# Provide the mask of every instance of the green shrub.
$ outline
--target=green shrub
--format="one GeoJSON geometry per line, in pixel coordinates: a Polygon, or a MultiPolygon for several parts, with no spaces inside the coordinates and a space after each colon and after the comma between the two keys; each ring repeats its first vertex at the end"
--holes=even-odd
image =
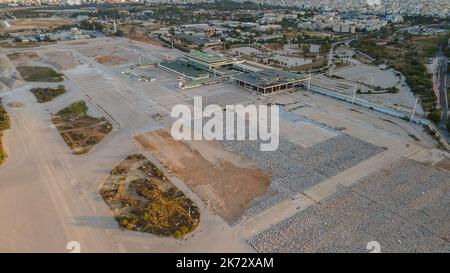
{"type": "Polygon", "coordinates": [[[440,112],[438,110],[434,110],[428,114],[427,118],[431,120],[431,121],[435,123],[439,123],[441,116],[440,112]]]}
{"type": "Polygon", "coordinates": [[[26,66],[18,66],[17,69],[20,73],[25,81],[38,82],[58,82],[63,81],[63,74],[57,72],[51,68],[50,67],[26,66]]]}
{"type": "Polygon", "coordinates": [[[1,164],[6,160],[7,156],[7,155],[3,149],[2,142],[1,137],[2,139],[2,134],[0,130],[0,164],[1,164]]]}
{"type": "Polygon", "coordinates": [[[2,142],[1,137],[2,139],[2,130],[5,130],[10,128],[10,118],[6,111],[3,107],[2,102],[0,97],[0,164],[1,164],[6,160],[7,156],[7,155],[3,149],[2,142]]]}
{"type": "Polygon", "coordinates": [[[59,85],[56,89],[50,88],[35,88],[31,89],[31,91],[35,96],[36,97],[38,102],[41,103],[49,102],[50,101],[56,97],[66,92],[64,85],[59,85]]]}
{"type": "Polygon", "coordinates": [[[156,176],[162,178],[164,175],[163,171],[161,169],[157,168],[156,167],[155,174],[156,176]]]}
{"type": "Polygon", "coordinates": [[[88,108],[85,102],[83,101],[78,101],[73,103],[56,114],[61,115],[85,115],[87,112],[88,108]]]}
{"type": "Polygon", "coordinates": [[[399,92],[399,89],[395,87],[391,87],[389,88],[388,89],[388,93],[394,94],[399,92]]]}

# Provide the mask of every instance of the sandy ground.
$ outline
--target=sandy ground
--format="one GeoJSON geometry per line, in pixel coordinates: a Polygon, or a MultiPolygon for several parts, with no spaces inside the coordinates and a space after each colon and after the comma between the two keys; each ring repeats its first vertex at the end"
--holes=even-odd
{"type": "Polygon", "coordinates": [[[21,52],[8,54],[7,56],[15,66],[22,65],[24,65],[30,62],[35,61],[39,61],[40,59],[40,57],[36,54],[37,53],[32,51],[28,51],[26,52],[21,52]]]}
{"type": "MultiPolygon", "coordinates": [[[[214,152],[213,148],[210,153],[216,157],[217,164],[213,164],[203,157],[198,151],[191,148],[184,143],[179,141],[175,141],[167,131],[163,130],[156,131],[137,136],[136,139],[142,146],[153,154],[176,176],[185,182],[194,192],[200,196],[223,218],[230,223],[237,219],[248,206],[257,198],[264,195],[270,182],[270,175],[259,169],[251,168],[244,168],[235,165],[225,158],[218,159],[221,155],[214,152]]],[[[204,153],[209,153],[204,149],[200,149],[204,153]]],[[[206,140],[203,145],[208,145],[206,140]]]]}
{"type": "MultiPolygon", "coordinates": [[[[136,64],[138,55],[145,56],[149,61],[162,60],[183,55],[179,51],[136,42],[132,43],[122,38],[100,38],[90,40],[85,44],[62,43],[33,49],[41,56],[49,52],[62,51],[73,56],[80,63],[64,72],[67,93],[46,104],[37,104],[34,97],[29,90],[34,87],[47,87],[41,83],[27,83],[0,90],[0,95],[12,120],[12,129],[4,132],[3,143],[9,156],[5,164],[0,166],[0,252],[67,252],[66,245],[68,241],[76,240],[80,242],[82,252],[249,252],[254,251],[245,240],[308,206],[334,194],[337,190],[357,182],[361,179],[403,157],[415,155],[422,160],[434,164],[444,158],[428,151],[436,145],[435,141],[423,131],[422,127],[372,111],[315,94],[309,95],[303,91],[275,95],[270,97],[255,96],[245,90],[227,83],[223,83],[185,91],[177,89],[177,78],[155,67],[141,70],[156,80],[152,82],[137,81],[121,73],[129,64],[136,64]],[[334,131],[325,128],[339,128],[345,133],[385,148],[385,152],[317,185],[307,191],[308,197],[302,193],[238,225],[232,227],[210,207],[206,206],[192,185],[174,176],[170,176],[171,182],[199,206],[202,212],[202,221],[192,236],[182,241],[145,234],[120,230],[109,209],[99,194],[99,188],[114,166],[131,153],[141,152],[155,163],[157,159],[134,142],[134,135],[169,127],[173,121],[170,117],[170,110],[176,104],[192,102],[193,96],[203,96],[205,102],[222,105],[229,103],[252,103],[299,102],[293,105],[287,104],[283,109],[306,120],[300,125],[281,119],[281,125],[287,138],[307,146],[332,136],[334,131]],[[86,100],[90,110],[104,116],[113,124],[114,130],[87,154],[79,157],[73,155],[50,120],[50,113],[54,113],[77,100],[86,100]],[[124,52],[118,55],[128,59],[128,63],[121,66],[111,67],[98,64],[94,58],[102,53],[102,47],[119,46],[124,52]],[[301,133],[305,130],[314,130],[314,134],[301,133]],[[162,116],[157,119],[151,118],[157,114],[162,116]],[[96,54],[86,54],[92,49],[96,54]],[[18,104],[22,107],[11,107],[18,104]]],[[[199,162],[216,166],[219,159],[211,152],[192,145],[199,153],[199,162]]],[[[0,49],[0,61],[6,60],[6,69],[15,70],[6,55],[18,49],[0,49]]],[[[227,157],[229,168],[235,168],[239,158],[227,157]]],[[[238,166],[248,168],[253,165],[248,162],[238,166]]],[[[234,192],[246,186],[242,184],[234,192]]],[[[192,149],[183,148],[192,154],[192,149]]]]}
{"type": "Polygon", "coordinates": [[[74,68],[79,64],[79,61],[71,54],[67,52],[61,51],[50,51],[43,54],[44,62],[50,65],[60,71],[62,71],[74,68]]]}
{"type": "Polygon", "coordinates": [[[52,28],[70,24],[74,23],[73,22],[73,21],[69,19],[53,18],[19,18],[21,19],[8,20],[8,23],[12,26],[7,31],[12,32],[20,30],[26,30],[38,28],[52,28]]]}

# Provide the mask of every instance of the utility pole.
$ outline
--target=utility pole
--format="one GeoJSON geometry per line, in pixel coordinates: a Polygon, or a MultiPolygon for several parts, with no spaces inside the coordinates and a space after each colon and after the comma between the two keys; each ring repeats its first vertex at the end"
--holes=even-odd
{"type": "Polygon", "coordinates": [[[410,120],[410,122],[413,122],[413,119],[416,111],[417,103],[418,105],[419,96],[417,96],[416,99],[413,109],[410,120]]]}
{"type": "Polygon", "coordinates": [[[372,74],[371,83],[371,87],[373,87],[374,81],[374,79],[375,73],[372,74]]]}
{"type": "Polygon", "coordinates": [[[352,104],[354,104],[356,96],[357,86],[358,82],[356,82],[354,88],[353,96],[352,100],[352,104]]]}
{"type": "Polygon", "coordinates": [[[139,62],[139,66],[143,65],[141,63],[141,57],[142,56],[138,55],[139,62]]]}
{"type": "Polygon", "coordinates": [[[331,79],[332,74],[332,70],[333,70],[332,66],[330,66],[329,76],[331,79]]]}

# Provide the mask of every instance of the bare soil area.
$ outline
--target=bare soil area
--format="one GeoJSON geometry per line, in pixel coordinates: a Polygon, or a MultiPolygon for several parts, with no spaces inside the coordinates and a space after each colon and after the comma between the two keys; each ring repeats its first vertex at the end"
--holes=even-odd
{"type": "Polygon", "coordinates": [[[39,61],[40,59],[40,57],[34,52],[17,52],[13,53],[7,54],[7,57],[12,61],[14,65],[21,65],[25,64],[29,62],[35,61],[39,61]]]}
{"type": "Polygon", "coordinates": [[[95,59],[98,63],[111,66],[123,64],[127,62],[127,59],[123,57],[111,55],[105,55],[97,57],[95,59]]]}
{"type": "Polygon", "coordinates": [[[104,117],[100,118],[97,118],[87,115],[87,107],[84,101],[78,101],[60,111],[51,117],[53,122],[63,138],[74,154],[81,154],[86,153],[98,143],[112,130],[112,126],[104,117]]]}
{"type": "Polygon", "coordinates": [[[257,168],[255,163],[247,159],[239,158],[231,153],[225,152],[222,146],[222,153],[215,153],[215,156],[209,155],[207,145],[211,151],[217,151],[217,143],[208,143],[206,140],[200,147],[198,143],[204,141],[195,141],[198,150],[184,142],[174,140],[167,130],[162,129],[136,136],[136,140],[162,162],[173,174],[186,183],[186,185],[204,200],[206,204],[211,206],[213,210],[229,223],[233,222],[241,216],[245,209],[252,205],[257,199],[265,194],[270,183],[271,177],[270,173],[257,168]]]}
{"type": "Polygon", "coordinates": [[[19,108],[24,107],[24,104],[21,102],[11,102],[7,104],[9,107],[14,108],[19,108]]]}
{"type": "Polygon", "coordinates": [[[77,66],[80,62],[72,55],[66,52],[62,51],[52,51],[44,54],[45,59],[44,62],[56,68],[56,69],[61,71],[71,69],[77,66]]]}
{"type": "Polygon", "coordinates": [[[147,36],[126,36],[131,40],[146,43],[159,46],[163,46],[161,42],[155,39],[151,38],[147,36]]]}
{"type": "Polygon", "coordinates": [[[55,70],[50,67],[39,66],[35,66],[19,65],[21,66],[16,66],[17,71],[22,75],[22,77],[25,81],[34,82],[59,82],[63,81],[63,77],[64,75],[55,71],[55,70]]]}
{"type": "Polygon", "coordinates": [[[8,30],[10,32],[14,31],[30,29],[43,28],[49,29],[71,24],[74,22],[73,21],[69,19],[57,18],[18,18],[20,19],[11,20],[7,21],[9,22],[11,26],[8,30]]]}
{"type": "Polygon", "coordinates": [[[436,167],[443,170],[448,171],[450,172],[450,160],[449,158],[445,158],[447,159],[444,159],[440,161],[435,164],[436,167]]]}

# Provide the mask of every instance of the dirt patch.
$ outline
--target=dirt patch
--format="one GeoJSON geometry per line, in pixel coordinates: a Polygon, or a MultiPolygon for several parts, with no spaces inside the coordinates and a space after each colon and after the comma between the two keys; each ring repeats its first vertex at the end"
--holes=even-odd
{"type": "Polygon", "coordinates": [[[40,46],[40,44],[36,42],[0,42],[0,47],[3,48],[29,48],[36,47],[40,46]]]}
{"type": "MultiPolygon", "coordinates": [[[[182,180],[198,195],[204,200],[207,205],[211,205],[212,209],[224,219],[231,224],[240,217],[246,208],[252,205],[257,199],[265,194],[270,183],[271,176],[270,174],[255,167],[249,167],[253,164],[234,164],[232,157],[221,156],[221,158],[216,158],[214,163],[210,161],[197,150],[183,142],[175,141],[171,136],[168,131],[162,129],[160,130],[139,135],[135,138],[142,146],[156,156],[163,164],[169,168],[170,172],[182,180]]],[[[202,153],[208,152],[205,149],[201,149],[202,153]]]]}
{"type": "Polygon", "coordinates": [[[127,62],[127,59],[123,57],[112,55],[105,55],[97,57],[95,59],[98,63],[106,65],[110,65],[110,66],[123,64],[127,62]]]}
{"type": "Polygon", "coordinates": [[[74,42],[67,42],[68,45],[84,45],[89,43],[85,41],[76,41],[74,42]]]}
{"type": "Polygon", "coordinates": [[[39,61],[40,59],[36,52],[17,52],[13,53],[7,54],[7,57],[16,65],[23,63],[27,63],[33,61],[39,61]]]}
{"type": "Polygon", "coordinates": [[[58,82],[63,81],[63,74],[57,72],[51,68],[50,67],[30,66],[17,66],[16,68],[20,73],[25,81],[36,82],[58,82]]]}
{"type": "Polygon", "coordinates": [[[73,55],[63,51],[52,51],[44,54],[45,59],[44,62],[49,64],[50,66],[54,67],[59,70],[67,70],[75,67],[80,63],[73,55]]]}
{"type": "Polygon", "coordinates": [[[161,169],[158,168],[141,154],[135,154],[128,157],[114,168],[100,190],[101,195],[110,208],[114,212],[114,216],[121,226],[127,229],[132,230],[153,233],[159,235],[179,237],[192,231],[198,226],[200,217],[200,212],[197,206],[171,183],[166,177],[161,169]]]}
{"type": "Polygon", "coordinates": [[[14,108],[19,108],[24,107],[24,104],[21,102],[11,102],[7,104],[9,107],[14,108]]]}
{"type": "Polygon", "coordinates": [[[19,18],[21,19],[10,20],[9,22],[11,26],[8,30],[9,32],[13,31],[30,29],[43,28],[49,29],[58,27],[66,25],[70,25],[73,24],[73,21],[68,19],[58,18],[19,18]]]}
{"type": "Polygon", "coordinates": [[[131,40],[141,42],[154,45],[163,47],[163,45],[160,41],[150,37],[146,36],[126,36],[131,40]]]}
{"type": "Polygon", "coordinates": [[[434,166],[436,166],[436,167],[446,171],[450,171],[450,159],[446,158],[447,159],[444,159],[436,163],[434,166]]]}
{"type": "Polygon", "coordinates": [[[104,117],[100,118],[95,118],[86,114],[88,109],[84,101],[77,101],[54,115],[52,115],[52,121],[56,126],[63,138],[74,154],[81,154],[86,153],[98,143],[112,130],[112,126],[104,117]]]}

